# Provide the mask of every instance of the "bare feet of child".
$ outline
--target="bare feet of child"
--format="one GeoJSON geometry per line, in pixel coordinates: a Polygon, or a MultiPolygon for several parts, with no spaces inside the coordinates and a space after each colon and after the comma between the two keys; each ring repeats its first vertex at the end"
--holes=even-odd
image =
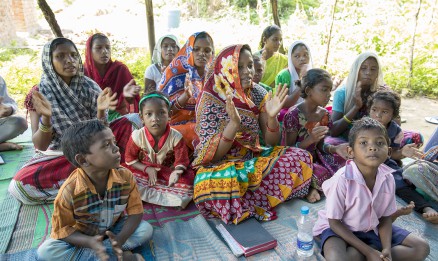
{"type": "Polygon", "coordinates": [[[311,188],[310,191],[306,197],[307,201],[311,203],[314,203],[320,200],[321,198],[320,194],[319,194],[318,190],[314,189],[316,188],[311,188]]]}
{"type": "Polygon", "coordinates": [[[438,224],[438,212],[434,209],[430,207],[425,207],[423,210],[423,218],[430,222],[434,224],[438,224]]]}
{"type": "Polygon", "coordinates": [[[22,150],[23,148],[23,147],[17,144],[9,142],[3,142],[5,143],[0,143],[0,151],[5,151],[18,150],[22,150]]]}
{"type": "Polygon", "coordinates": [[[407,215],[411,213],[412,213],[413,209],[414,209],[415,205],[413,201],[411,201],[408,205],[398,208],[395,213],[391,215],[392,222],[393,222],[399,217],[403,215],[407,215]]]}

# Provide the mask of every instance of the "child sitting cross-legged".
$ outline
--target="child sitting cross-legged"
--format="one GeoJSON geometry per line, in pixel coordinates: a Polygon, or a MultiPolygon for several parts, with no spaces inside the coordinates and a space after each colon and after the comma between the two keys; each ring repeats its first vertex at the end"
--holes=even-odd
{"type": "Polygon", "coordinates": [[[170,102],[161,92],[153,91],[142,97],[139,103],[140,116],[145,127],[134,131],[128,141],[125,156],[127,166],[134,174],[137,180],[142,201],[158,205],[181,208],[185,208],[192,199],[193,193],[194,171],[190,168],[190,164],[187,147],[180,132],[170,127],[170,102]]]}
{"type": "Polygon", "coordinates": [[[52,229],[51,238],[45,241],[37,250],[38,260],[107,260],[116,258],[120,260],[143,260],[142,256],[129,252],[151,238],[153,230],[151,225],[142,220],[143,208],[136,182],[131,172],[124,168],[120,168],[120,154],[112,131],[99,120],[91,120],[78,123],[69,128],[63,135],[61,143],[64,154],[69,161],[78,168],[73,171],[61,187],[54,203],[54,212],[52,218],[52,229]]]}
{"type": "Polygon", "coordinates": [[[387,90],[376,92],[368,102],[368,108],[370,108],[370,117],[378,121],[384,126],[386,127],[390,140],[390,146],[392,150],[391,157],[386,160],[385,164],[395,170],[397,170],[392,173],[394,177],[396,186],[395,194],[401,198],[409,204],[405,207],[399,208],[393,216],[393,221],[399,216],[411,213],[413,208],[419,213],[422,214],[423,218],[432,223],[438,223],[438,213],[432,206],[421,194],[416,191],[416,187],[408,181],[403,179],[402,175],[403,169],[398,165],[396,161],[406,157],[417,159],[421,158],[423,154],[418,148],[419,144],[412,143],[404,145],[402,142],[404,135],[402,130],[398,124],[393,120],[399,117],[399,115],[401,100],[399,95],[392,91],[387,90]]]}
{"type": "Polygon", "coordinates": [[[355,122],[349,134],[349,143],[348,152],[350,160],[330,179],[323,183],[322,188],[327,198],[325,210],[321,210],[313,231],[315,236],[320,236],[322,253],[327,260],[411,260],[424,260],[430,252],[429,244],[423,239],[418,237],[403,229],[392,224],[391,216],[397,209],[395,197],[395,185],[394,178],[391,174],[392,169],[383,164],[390,154],[389,140],[386,128],[376,120],[366,117],[355,122]]]}

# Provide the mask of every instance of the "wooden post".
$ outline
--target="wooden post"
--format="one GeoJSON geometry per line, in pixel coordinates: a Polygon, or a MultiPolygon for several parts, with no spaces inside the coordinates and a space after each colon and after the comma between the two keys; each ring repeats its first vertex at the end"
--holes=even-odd
{"type": "Polygon", "coordinates": [[[422,0],[419,0],[418,5],[418,7],[415,16],[415,20],[414,29],[412,35],[412,39],[409,61],[409,79],[407,87],[411,87],[411,82],[413,77],[414,63],[414,56],[415,44],[416,32],[418,23],[418,19],[421,8],[422,0]]]}
{"type": "Polygon", "coordinates": [[[155,33],[154,24],[153,5],[152,0],[145,0],[146,12],[147,23],[148,31],[148,37],[150,53],[150,54],[152,58],[153,51],[155,44],[155,33]]]}
{"type": "Polygon", "coordinates": [[[328,62],[329,53],[330,49],[330,45],[332,37],[332,32],[333,26],[335,19],[336,8],[338,0],[335,0],[333,7],[331,21],[328,38],[326,53],[324,61],[324,67],[327,68],[328,62]]]}
{"type": "Polygon", "coordinates": [[[37,3],[41,10],[53,33],[56,37],[63,37],[62,31],[61,30],[58,24],[54,14],[50,7],[45,0],[38,0],[37,3]]]}
{"type": "MultiPolygon", "coordinates": [[[[272,11],[274,22],[275,24],[281,28],[281,27],[278,15],[278,1],[276,0],[270,0],[271,4],[272,11]]],[[[286,52],[283,45],[283,41],[280,46],[279,51],[280,53],[285,54],[286,52]]]]}

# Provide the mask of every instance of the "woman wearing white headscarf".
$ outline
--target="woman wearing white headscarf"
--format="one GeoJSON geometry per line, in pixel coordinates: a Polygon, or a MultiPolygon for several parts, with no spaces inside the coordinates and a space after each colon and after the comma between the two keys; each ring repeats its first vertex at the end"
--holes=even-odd
{"type": "Polygon", "coordinates": [[[279,121],[281,121],[288,108],[302,101],[302,98],[300,97],[301,89],[294,83],[298,80],[304,75],[307,70],[312,69],[313,65],[309,47],[302,41],[296,41],[289,47],[288,54],[288,68],[282,70],[276,77],[275,82],[275,86],[282,85],[286,84],[289,89],[289,96],[286,101],[284,105],[284,109],[280,113],[279,121]]]}
{"type": "Polygon", "coordinates": [[[332,113],[333,127],[331,130],[331,136],[335,137],[340,136],[346,138],[353,121],[359,119],[368,114],[367,101],[369,97],[378,90],[386,89],[383,82],[383,75],[380,62],[377,54],[370,52],[364,52],[357,57],[353,63],[346,81],[344,85],[337,89],[334,94],[332,113]]]}
{"type": "Polygon", "coordinates": [[[152,58],[151,57],[152,64],[146,69],[144,77],[145,87],[145,93],[156,90],[160,82],[163,70],[168,66],[180,49],[180,47],[176,36],[170,34],[160,37],[157,43],[154,48],[152,58]]]}

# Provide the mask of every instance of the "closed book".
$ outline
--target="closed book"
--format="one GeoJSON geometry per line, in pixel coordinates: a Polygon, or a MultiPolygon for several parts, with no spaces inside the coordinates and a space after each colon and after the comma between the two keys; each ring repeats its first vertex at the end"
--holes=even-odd
{"type": "Polygon", "coordinates": [[[229,225],[222,223],[216,226],[218,230],[231,249],[234,255],[238,256],[243,255],[246,257],[277,247],[277,241],[269,232],[265,230],[257,220],[252,218],[239,223],[238,225],[230,224],[229,225]]]}

